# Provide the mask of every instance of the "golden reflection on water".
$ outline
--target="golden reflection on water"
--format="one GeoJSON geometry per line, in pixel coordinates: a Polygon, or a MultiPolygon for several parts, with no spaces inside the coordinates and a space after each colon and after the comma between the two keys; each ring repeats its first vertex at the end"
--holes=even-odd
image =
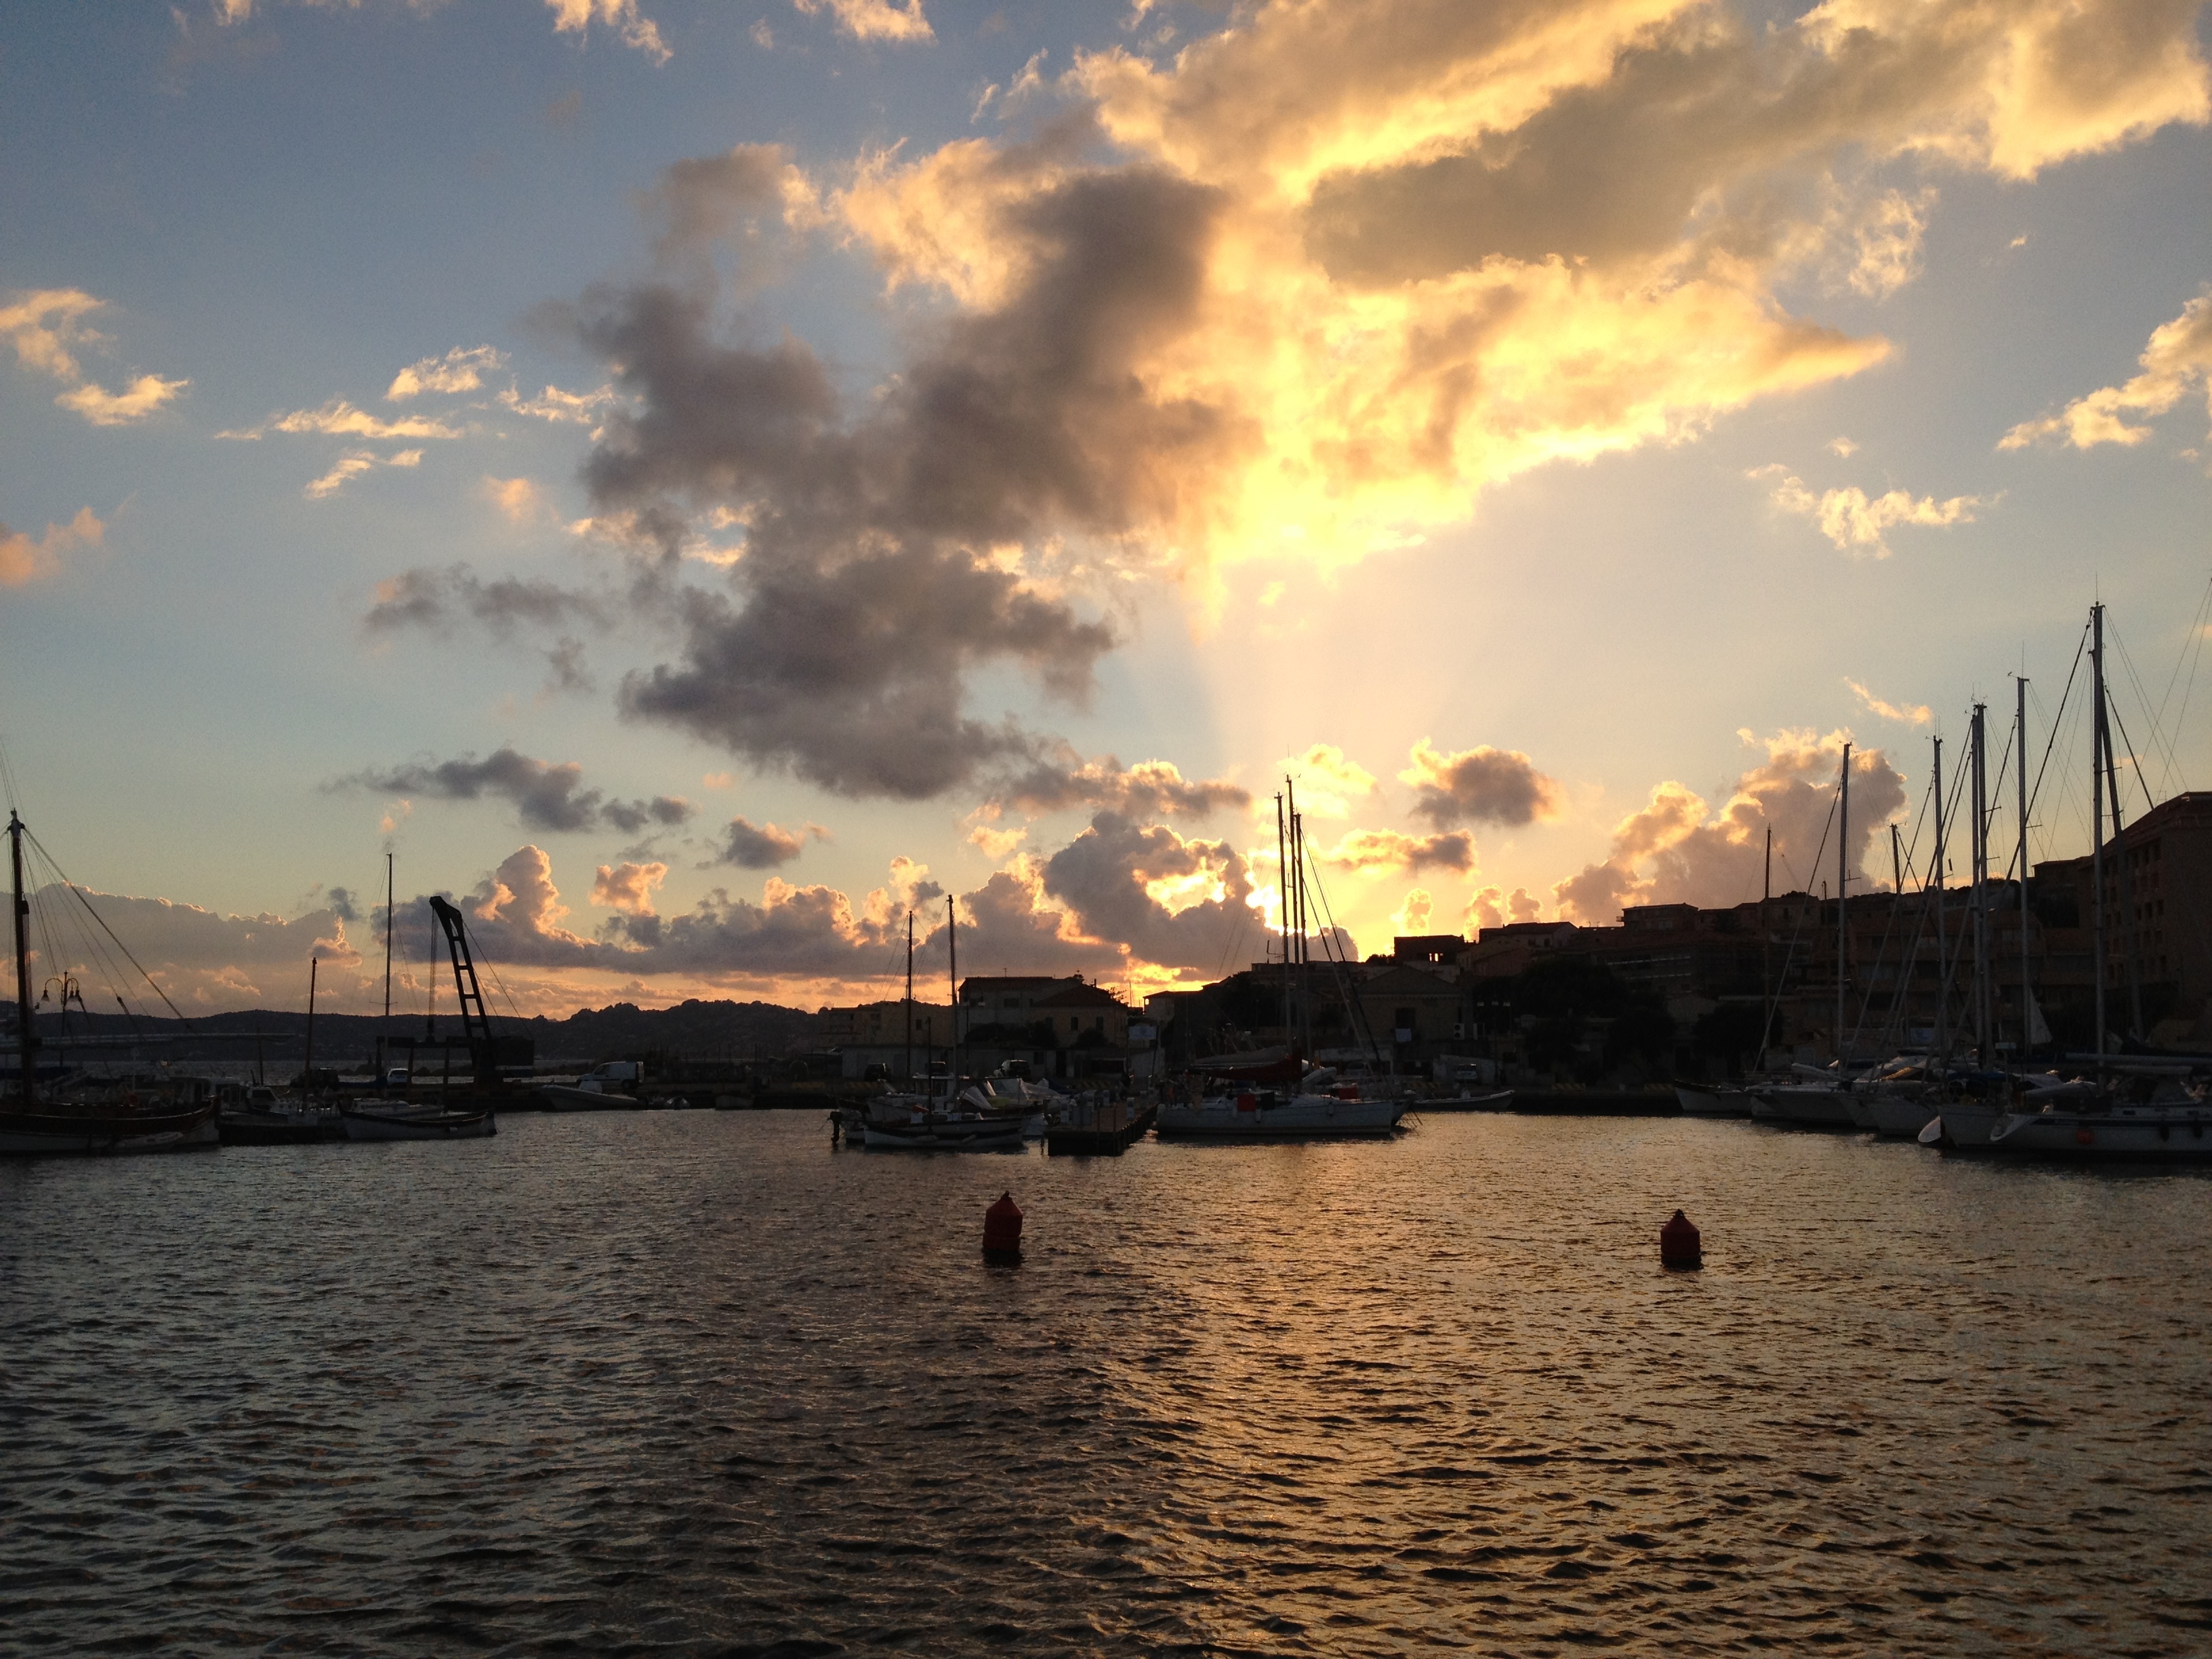
{"type": "Polygon", "coordinates": [[[0,1613],[12,1639],[54,1652],[206,1640],[310,1652],[847,1650],[1393,1653],[1793,1650],[2195,1653],[2212,1620],[2212,1576],[2200,1559],[2212,1473],[2206,1298],[2212,1180],[1966,1165],[1909,1146],[1700,1121],[1433,1118],[1395,1142],[1242,1148],[1148,1145],[1101,1160],[837,1153],[804,1115],[662,1114],[510,1119],[496,1142],[261,1151],[0,1168],[13,1236],[0,1249],[1,1389],[22,1427],[0,1496],[0,1613]],[[1029,1213],[1021,1267],[981,1263],[981,1210],[1008,1187],[1029,1213]],[[1656,1226],[1679,1205],[1705,1230],[1704,1272],[1661,1270],[1656,1226]]]}

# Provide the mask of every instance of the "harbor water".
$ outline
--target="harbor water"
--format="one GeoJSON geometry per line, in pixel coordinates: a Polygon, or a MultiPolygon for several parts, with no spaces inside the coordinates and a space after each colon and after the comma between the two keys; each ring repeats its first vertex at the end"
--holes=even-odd
{"type": "Polygon", "coordinates": [[[2000,1166],[1942,1158],[1920,1147],[1723,1121],[1432,1117],[1394,1142],[1239,1147],[1140,1144],[1119,1159],[834,1152],[814,1114],[512,1115],[492,1141],[235,1149],[162,1158],[17,1161],[0,1169],[0,1650],[45,1654],[569,1654],[1831,1652],[2191,1655],[2212,1644],[2212,1179],[2193,1174],[2000,1166]],[[1009,1188],[1027,1213],[1019,1267],[980,1259],[983,1209],[1009,1188]],[[1704,1230],[1703,1272],[1662,1271],[1656,1229],[1678,1206],[1704,1230]]]}

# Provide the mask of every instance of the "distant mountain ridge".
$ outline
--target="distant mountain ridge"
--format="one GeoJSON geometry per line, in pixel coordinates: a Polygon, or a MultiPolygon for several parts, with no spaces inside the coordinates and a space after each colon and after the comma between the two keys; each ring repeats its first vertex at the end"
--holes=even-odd
{"type": "MultiPolygon", "coordinates": [[[[579,1011],[562,1020],[493,1016],[494,1035],[532,1037],[538,1061],[596,1060],[631,1052],[657,1051],[695,1059],[772,1057],[806,1051],[815,1044],[821,1026],[818,1015],[769,1003],[692,1000],[657,1011],[627,1003],[579,1011]]],[[[226,1048],[281,1039],[287,1059],[301,1057],[308,1020],[305,1012],[256,1009],[192,1017],[187,1020],[71,1012],[67,1030],[101,1038],[105,1047],[132,1037],[218,1041],[226,1048]]],[[[423,1038],[425,1026],[420,1015],[368,1016],[318,1012],[314,1033],[318,1063],[345,1065],[373,1054],[379,1031],[402,1041],[423,1038]]],[[[15,1003],[0,1001],[0,1046],[13,1050],[15,1003]]],[[[52,1042],[62,1035],[61,1023],[50,1010],[38,1018],[40,1036],[52,1042]]],[[[438,1036],[459,1038],[459,1022],[448,1012],[435,1021],[438,1036]]]]}

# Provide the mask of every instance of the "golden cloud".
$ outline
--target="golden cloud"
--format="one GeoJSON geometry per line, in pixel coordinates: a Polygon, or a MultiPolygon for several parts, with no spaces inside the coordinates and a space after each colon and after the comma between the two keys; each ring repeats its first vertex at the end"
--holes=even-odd
{"type": "Polygon", "coordinates": [[[104,538],[105,524],[86,506],[66,526],[47,525],[44,534],[34,541],[27,533],[10,530],[5,524],[0,524],[0,586],[19,586],[50,577],[58,572],[62,556],[74,548],[99,545],[104,538]]]}

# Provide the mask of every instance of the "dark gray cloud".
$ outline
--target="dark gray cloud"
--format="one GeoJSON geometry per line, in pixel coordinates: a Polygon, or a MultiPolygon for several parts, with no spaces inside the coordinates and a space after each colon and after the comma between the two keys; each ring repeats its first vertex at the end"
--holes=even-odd
{"type": "Polygon", "coordinates": [[[1412,767],[1401,776],[1417,787],[1412,811],[1443,830],[1474,823],[1519,825],[1557,816],[1563,807],[1563,794],[1557,782],[1537,770],[1527,754],[1482,745],[1454,753],[1439,753],[1424,741],[1414,745],[1412,767]]]}
{"type": "Polygon", "coordinates": [[[963,783],[985,769],[1031,764],[1047,745],[1016,723],[976,719],[964,707],[969,677],[988,663],[1012,662],[1059,699],[1080,700],[1115,631],[988,556],[989,550],[1068,533],[1109,536],[1170,519],[1174,476],[1245,441],[1240,428],[1206,404],[1158,399],[1131,371],[1146,349],[1191,322],[1216,204],[1212,193],[1161,171],[1082,173],[1008,212],[1007,233],[1031,251],[1027,278],[1000,307],[939,322],[878,398],[848,413],[823,365],[797,340],[755,346],[720,337],[711,292],[659,283],[587,295],[576,325],[586,344],[606,360],[631,405],[612,417],[584,473],[597,512],[657,539],[667,561],[697,511],[717,505],[742,514],[747,540],[727,592],[690,590],[682,602],[680,658],[624,681],[622,707],[841,793],[919,799],[963,783]]]}
{"type": "Polygon", "coordinates": [[[656,262],[680,269],[710,258],[716,245],[730,246],[743,255],[755,253],[781,225],[786,183],[793,178],[790,150],[778,143],[744,143],[719,155],[684,159],[665,167],[656,185],[644,194],[641,206],[660,227],[653,246],[656,262]]]}
{"type": "Polygon", "coordinates": [[[1064,744],[1010,773],[995,793],[998,801],[1036,814],[1078,806],[1109,810],[1131,817],[1182,816],[1200,817],[1219,808],[1243,806],[1250,801],[1250,791],[1224,780],[1185,779],[1173,763],[1148,761],[1125,769],[1115,756],[1086,762],[1064,744]]]}
{"type": "Polygon", "coordinates": [[[1244,860],[1228,841],[1185,840],[1164,825],[1143,825],[1115,812],[1100,812],[1085,831],[1044,862],[1043,891],[1067,906],[1084,934],[1123,946],[1146,963],[1216,974],[1240,940],[1257,939],[1258,919],[1247,902],[1252,890],[1244,860]],[[1218,882],[1223,891],[1172,913],[1149,889],[1153,883],[1208,878],[1218,882]]]}
{"type": "Polygon", "coordinates": [[[441,762],[416,762],[386,769],[370,769],[335,781],[331,787],[361,787],[385,793],[444,799],[474,800],[490,796],[513,802],[523,827],[541,831],[571,832],[606,826],[634,834],[651,823],[672,827],[687,821],[698,809],[680,797],[659,796],[648,799],[609,800],[601,790],[584,787],[580,765],[575,763],[552,763],[521,754],[509,745],[479,761],[472,756],[441,762]]]}
{"type": "Polygon", "coordinates": [[[578,621],[603,624],[610,619],[605,601],[542,579],[500,578],[486,582],[461,563],[441,570],[416,566],[379,584],[374,602],[362,617],[363,628],[374,635],[412,627],[443,633],[465,617],[502,636],[520,625],[551,627],[578,621]]]}
{"type": "Polygon", "coordinates": [[[327,890],[325,900],[326,908],[341,922],[352,922],[360,919],[351,891],[342,886],[332,886],[327,890]]]}
{"type": "Polygon", "coordinates": [[[726,825],[724,845],[713,862],[749,869],[776,868],[798,858],[804,846],[801,837],[771,823],[757,826],[741,816],[734,817],[726,825]]]}

